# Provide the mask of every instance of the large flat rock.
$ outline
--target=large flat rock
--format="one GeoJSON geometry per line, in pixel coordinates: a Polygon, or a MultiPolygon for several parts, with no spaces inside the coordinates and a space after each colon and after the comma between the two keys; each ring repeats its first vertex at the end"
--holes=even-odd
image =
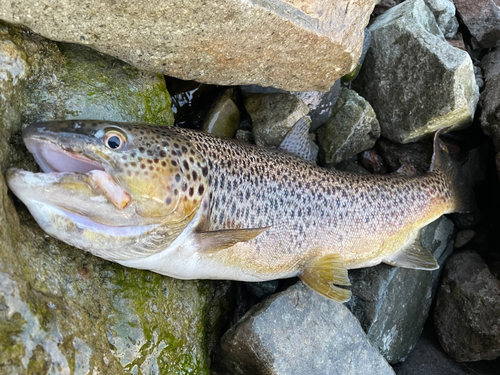
{"type": "Polygon", "coordinates": [[[327,2],[321,0],[303,1],[258,0],[182,1],[165,0],[154,2],[143,0],[136,1],[104,2],[93,0],[36,1],[32,0],[15,1],[0,0],[0,19],[25,25],[37,33],[54,40],[83,44],[118,58],[139,68],[188,80],[225,85],[255,84],[299,91],[328,90],[337,79],[355,68],[362,49],[364,31],[376,0],[343,0],[327,2]]]}

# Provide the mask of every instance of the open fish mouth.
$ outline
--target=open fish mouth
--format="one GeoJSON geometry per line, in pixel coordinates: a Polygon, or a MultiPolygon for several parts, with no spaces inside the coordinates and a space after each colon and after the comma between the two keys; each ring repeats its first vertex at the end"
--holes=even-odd
{"type": "Polygon", "coordinates": [[[33,155],[36,161],[44,173],[56,174],[59,173],[71,173],[84,174],[88,177],[87,181],[92,187],[103,195],[119,209],[126,209],[132,202],[132,197],[125,189],[115,182],[111,175],[107,173],[103,165],[99,162],[85,155],[77,150],[63,147],[48,139],[38,136],[25,137],[25,143],[28,149],[33,155]]]}
{"type": "Polygon", "coordinates": [[[38,164],[44,173],[63,172],[72,172],[87,173],[94,170],[106,171],[100,163],[72,150],[65,149],[51,141],[38,137],[32,137],[24,141],[28,149],[33,155],[38,164]]]}

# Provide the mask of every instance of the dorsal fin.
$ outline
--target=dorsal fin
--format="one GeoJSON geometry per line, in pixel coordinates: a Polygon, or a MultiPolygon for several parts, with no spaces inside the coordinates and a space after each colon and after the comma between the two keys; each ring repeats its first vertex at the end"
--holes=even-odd
{"type": "Polygon", "coordinates": [[[320,294],[328,298],[338,302],[345,302],[349,300],[351,295],[350,290],[338,287],[333,284],[347,286],[351,285],[347,273],[346,266],[342,258],[339,254],[330,254],[322,257],[316,257],[309,261],[299,278],[307,285],[320,294]]]}
{"type": "Polygon", "coordinates": [[[431,253],[426,249],[421,246],[418,239],[417,241],[388,259],[383,262],[398,267],[406,268],[424,270],[434,270],[440,268],[437,262],[431,253]]]}
{"type": "Polygon", "coordinates": [[[214,253],[232,246],[239,242],[245,242],[251,240],[270,228],[272,227],[266,227],[262,228],[229,229],[225,230],[210,231],[196,232],[196,240],[199,246],[198,251],[204,253],[214,253]]]}
{"type": "Polygon", "coordinates": [[[280,145],[279,148],[294,154],[305,160],[309,162],[315,162],[315,160],[311,145],[311,142],[309,138],[309,131],[311,120],[309,116],[305,116],[295,123],[293,127],[289,131],[280,145]]]}

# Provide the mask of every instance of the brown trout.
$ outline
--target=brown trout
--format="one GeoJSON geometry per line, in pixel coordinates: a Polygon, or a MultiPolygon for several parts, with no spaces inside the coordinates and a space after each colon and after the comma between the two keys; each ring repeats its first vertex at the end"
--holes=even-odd
{"type": "Polygon", "coordinates": [[[43,230],[62,241],[100,257],[130,267],[149,270],[180,279],[224,279],[248,281],[260,281],[297,276],[317,292],[333,300],[344,301],[349,299],[347,270],[385,263],[396,266],[427,270],[439,268],[433,256],[416,242],[421,228],[446,213],[465,212],[468,204],[467,193],[451,160],[436,133],[432,167],[425,176],[385,175],[360,175],[321,168],[306,160],[311,158],[308,134],[309,122],[302,118],[289,133],[278,150],[270,150],[186,129],[88,120],[34,123],[26,128],[22,136],[44,173],[34,173],[12,168],[6,172],[7,185],[26,205],[43,230]]]}

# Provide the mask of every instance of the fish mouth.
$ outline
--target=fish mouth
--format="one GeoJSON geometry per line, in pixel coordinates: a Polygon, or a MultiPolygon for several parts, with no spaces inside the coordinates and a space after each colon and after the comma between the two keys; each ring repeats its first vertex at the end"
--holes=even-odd
{"type": "Polygon", "coordinates": [[[36,161],[44,173],[72,172],[87,173],[95,170],[106,171],[102,165],[102,164],[72,149],[64,148],[50,140],[39,137],[31,137],[24,140],[28,149],[33,155],[36,161]]]}

